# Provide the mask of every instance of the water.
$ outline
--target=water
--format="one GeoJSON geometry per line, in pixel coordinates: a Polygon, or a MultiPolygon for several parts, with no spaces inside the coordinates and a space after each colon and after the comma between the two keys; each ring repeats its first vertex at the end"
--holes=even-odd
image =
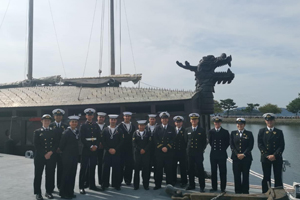
{"type": "MultiPolygon", "coordinates": [[[[300,125],[276,125],[275,127],[279,129],[283,130],[285,141],[285,149],[283,153],[283,157],[291,163],[291,167],[286,167],[286,171],[283,174],[283,182],[287,184],[291,185],[295,182],[300,182],[300,153],[299,155],[300,149],[300,125]]],[[[252,151],[253,159],[251,170],[262,174],[262,169],[260,159],[260,152],[257,145],[257,137],[259,129],[264,127],[263,124],[246,124],[245,129],[252,131],[254,138],[254,147],[252,151]]],[[[209,157],[210,147],[208,144],[205,154],[205,160],[204,162],[205,170],[210,171],[210,166],[209,157]]],[[[233,182],[232,164],[227,161],[227,177],[229,182],[233,182]]],[[[222,127],[230,131],[237,130],[236,124],[224,123],[223,122],[222,127]]],[[[261,185],[261,179],[250,175],[250,184],[257,185],[261,185]]],[[[229,147],[227,151],[229,158],[231,155],[231,151],[229,147]]],[[[274,178],[273,173],[272,174],[272,178],[274,178]]]]}

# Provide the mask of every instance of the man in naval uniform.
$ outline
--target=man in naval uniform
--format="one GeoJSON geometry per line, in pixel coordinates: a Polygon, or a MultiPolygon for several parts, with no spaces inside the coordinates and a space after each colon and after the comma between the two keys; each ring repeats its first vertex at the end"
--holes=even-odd
{"type": "MultiPolygon", "coordinates": [[[[155,114],[148,114],[149,119],[149,123],[147,125],[145,129],[150,133],[151,133],[151,136],[153,140],[154,135],[153,135],[157,126],[156,120],[156,116],[158,115],[155,114]]],[[[149,177],[151,173],[151,171],[155,172],[155,146],[153,142],[151,143],[150,152],[150,164],[149,177]]]]}
{"type": "Polygon", "coordinates": [[[34,192],[37,200],[42,200],[43,198],[41,192],[41,184],[43,171],[45,166],[45,175],[46,179],[45,183],[46,187],[46,192],[45,196],[49,199],[54,199],[52,194],[54,189],[55,170],[56,160],[56,152],[59,144],[58,141],[58,137],[55,131],[49,126],[51,122],[51,116],[48,114],[44,114],[41,119],[42,124],[42,128],[36,129],[34,133],[33,143],[35,148],[34,161],[34,192]]]}
{"type": "Polygon", "coordinates": [[[123,112],[123,122],[118,125],[118,130],[124,134],[124,140],[121,153],[121,176],[120,183],[122,183],[123,179],[123,177],[126,184],[127,185],[131,185],[133,169],[134,167],[134,163],[132,145],[132,136],[135,131],[136,131],[136,127],[131,123],[131,119],[132,113],[130,112],[123,112]]]}
{"type": "Polygon", "coordinates": [[[230,145],[232,152],[231,158],[233,161],[233,171],[234,177],[235,193],[238,194],[249,194],[249,174],[252,161],[252,154],[251,152],[253,148],[254,142],[254,140],[252,132],[245,129],[246,120],[243,118],[237,118],[236,121],[238,130],[235,130],[231,132],[230,141],[230,145]]]}
{"type": "Polygon", "coordinates": [[[105,121],[106,113],[102,112],[98,112],[97,115],[98,115],[97,119],[97,123],[100,129],[100,142],[97,150],[98,158],[98,163],[97,161],[98,167],[98,180],[100,186],[102,183],[102,171],[103,159],[103,155],[104,149],[102,143],[102,131],[108,126],[105,123],[105,121]]]}
{"type": "Polygon", "coordinates": [[[80,138],[83,145],[80,171],[79,180],[79,185],[80,193],[82,194],[86,194],[84,186],[85,182],[89,182],[89,189],[97,191],[99,190],[95,185],[95,170],[97,162],[97,151],[100,140],[100,130],[99,126],[95,123],[93,121],[95,110],[92,108],[88,108],[83,111],[85,112],[87,121],[83,124],[81,125],[80,130],[80,138]],[[86,175],[87,171],[89,171],[89,175],[86,175]]]}
{"type": "Polygon", "coordinates": [[[283,161],[282,154],[284,150],[285,146],[284,136],[282,130],[275,128],[275,120],[276,116],[272,113],[267,113],[263,115],[267,127],[260,129],[258,135],[258,146],[261,153],[261,160],[263,173],[262,188],[262,192],[264,193],[268,191],[268,181],[271,186],[271,170],[273,166],[275,183],[275,187],[283,186],[282,175],[282,169],[283,161]]]}
{"type": "Polygon", "coordinates": [[[135,163],[134,172],[134,190],[135,190],[139,189],[140,181],[140,171],[142,171],[143,185],[145,190],[149,190],[149,186],[150,172],[149,174],[150,168],[150,150],[152,142],[151,132],[149,132],[145,129],[147,120],[139,120],[138,122],[137,120],[138,126],[138,130],[136,130],[133,134],[132,142],[133,146],[134,158],[135,163]]]}
{"type": "Polygon", "coordinates": [[[225,129],[221,127],[222,118],[217,116],[213,118],[214,126],[214,128],[210,130],[208,135],[209,143],[211,147],[210,157],[211,169],[211,175],[212,187],[211,192],[213,192],[217,191],[217,169],[219,168],[221,187],[221,192],[225,192],[227,181],[227,156],[228,158],[227,151],[226,151],[230,143],[230,136],[228,130],[225,129]]]}
{"type": "Polygon", "coordinates": [[[79,132],[77,128],[79,118],[81,117],[73,115],[75,116],[69,116],[69,126],[63,133],[61,138],[60,145],[59,147],[62,152],[62,157],[63,169],[61,186],[59,195],[64,199],[71,199],[77,197],[74,193],[75,180],[76,176],[77,168],[78,164],[79,146],[79,132]]]}
{"type": "Polygon", "coordinates": [[[181,179],[180,181],[181,185],[179,186],[184,187],[186,187],[187,183],[186,155],[186,144],[184,134],[185,131],[183,127],[182,127],[184,119],[182,116],[175,116],[173,119],[173,120],[175,124],[175,128],[176,136],[174,140],[174,147],[173,168],[172,172],[173,174],[173,185],[175,185],[177,181],[177,164],[179,161],[180,171],[180,175],[181,179]]]}
{"type": "Polygon", "coordinates": [[[120,168],[121,160],[121,155],[122,147],[124,139],[124,134],[120,131],[118,129],[117,125],[117,121],[118,115],[114,115],[112,114],[107,116],[109,116],[109,121],[110,125],[103,130],[102,133],[102,139],[101,141],[104,148],[103,164],[102,183],[102,189],[104,190],[109,187],[110,173],[110,167],[112,167],[112,185],[116,190],[120,190],[121,184],[121,166],[120,168]]]}
{"type": "Polygon", "coordinates": [[[205,192],[205,176],[203,164],[204,159],[204,155],[203,155],[207,145],[207,136],[204,129],[199,126],[199,114],[197,113],[193,113],[189,114],[191,126],[185,129],[185,140],[187,144],[187,150],[186,148],[188,159],[188,166],[189,182],[189,186],[185,189],[187,190],[191,190],[195,189],[195,165],[196,167],[198,172],[198,176],[200,188],[200,192],[205,192]]]}
{"type": "MultiPolygon", "coordinates": [[[[59,142],[60,142],[62,135],[62,134],[66,129],[69,126],[62,122],[62,121],[65,111],[61,109],[57,108],[59,109],[54,109],[52,112],[55,121],[50,124],[50,127],[55,131],[58,136],[58,138],[59,142]]],[[[57,164],[56,162],[57,170],[57,177],[56,175],[57,183],[57,188],[60,190],[61,179],[63,170],[62,157],[60,149],[58,148],[56,152],[57,152],[57,164]]]]}
{"type": "Polygon", "coordinates": [[[172,184],[172,168],[174,152],[173,146],[174,140],[176,135],[174,127],[168,124],[169,119],[170,115],[168,112],[161,112],[159,116],[160,116],[162,124],[157,127],[154,133],[155,155],[156,162],[155,173],[155,185],[154,190],[160,189],[161,187],[162,180],[163,176],[163,171],[165,171],[166,175],[166,184],[172,184]]]}

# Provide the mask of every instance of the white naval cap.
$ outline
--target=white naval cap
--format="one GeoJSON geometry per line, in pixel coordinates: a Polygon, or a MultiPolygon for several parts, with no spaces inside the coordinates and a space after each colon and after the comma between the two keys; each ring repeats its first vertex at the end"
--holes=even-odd
{"type": "Polygon", "coordinates": [[[57,108],[59,109],[54,109],[52,112],[53,115],[64,115],[65,113],[65,111],[61,109],[57,108]]]}
{"type": "Polygon", "coordinates": [[[222,122],[222,117],[218,116],[216,116],[212,118],[213,120],[213,122],[222,122]]]}
{"type": "Polygon", "coordinates": [[[269,121],[267,120],[274,120],[276,117],[276,115],[272,113],[266,113],[262,116],[266,119],[265,120],[269,121]]]}
{"type": "Polygon", "coordinates": [[[173,121],[178,122],[184,121],[184,118],[181,116],[175,116],[173,119],[173,121]]]}
{"type": "Polygon", "coordinates": [[[88,108],[84,110],[84,113],[88,115],[92,115],[96,112],[95,109],[92,108],[88,108]]]}
{"type": "Polygon", "coordinates": [[[52,119],[51,115],[47,114],[44,114],[41,119],[43,120],[44,119],[50,119],[51,120],[52,119]]]}
{"type": "Polygon", "coordinates": [[[147,120],[137,120],[137,123],[140,125],[145,125],[147,122],[147,120]]]}
{"type": "Polygon", "coordinates": [[[106,116],[107,114],[103,112],[97,112],[97,115],[100,116],[106,116]]]}
{"type": "Polygon", "coordinates": [[[118,118],[119,115],[115,114],[110,114],[108,115],[110,119],[114,119],[118,118]]]}
{"type": "Polygon", "coordinates": [[[161,118],[169,118],[170,116],[170,114],[166,111],[162,112],[159,114],[160,119],[161,118]]]}
{"type": "Polygon", "coordinates": [[[190,113],[189,116],[191,119],[199,119],[200,115],[197,113],[190,113]]]}
{"type": "Polygon", "coordinates": [[[79,120],[80,118],[80,116],[72,115],[74,116],[69,116],[68,119],[71,120],[79,120]]]}
{"type": "Polygon", "coordinates": [[[156,118],[157,115],[155,114],[148,114],[148,117],[151,118],[156,118]]]}
{"type": "Polygon", "coordinates": [[[131,116],[132,114],[132,112],[125,111],[127,112],[123,112],[124,117],[126,115],[127,115],[131,116]]]}
{"type": "Polygon", "coordinates": [[[238,118],[236,119],[236,123],[239,123],[237,124],[242,123],[246,123],[246,120],[243,118],[238,118]]]}

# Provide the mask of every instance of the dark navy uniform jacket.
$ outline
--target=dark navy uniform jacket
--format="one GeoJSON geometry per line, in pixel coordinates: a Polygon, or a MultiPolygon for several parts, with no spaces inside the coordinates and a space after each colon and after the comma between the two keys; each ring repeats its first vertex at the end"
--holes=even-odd
{"type": "Polygon", "coordinates": [[[51,151],[55,154],[59,144],[59,143],[57,135],[55,131],[50,127],[46,129],[42,128],[36,129],[34,132],[34,141],[33,141],[35,149],[35,156],[42,157],[48,152],[51,151]]]}
{"type": "Polygon", "coordinates": [[[186,150],[187,145],[186,142],[184,134],[185,136],[185,130],[182,126],[178,133],[177,134],[177,130],[175,127],[175,131],[176,135],[174,139],[174,150],[176,151],[185,152],[186,150]]]}
{"type": "Polygon", "coordinates": [[[275,128],[274,129],[272,132],[269,131],[267,127],[259,130],[258,137],[258,146],[261,152],[261,162],[272,162],[265,158],[269,155],[274,155],[277,161],[282,161],[282,154],[284,150],[285,146],[285,143],[283,134],[282,130],[275,128]]]}
{"type": "Polygon", "coordinates": [[[101,140],[103,147],[104,145],[105,154],[109,154],[108,152],[110,148],[112,148],[116,150],[116,155],[120,154],[121,149],[124,141],[124,135],[121,131],[120,132],[116,126],[116,128],[114,132],[111,132],[110,128],[108,127],[106,127],[102,132],[102,142],[101,140]]]}
{"type": "Polygon", "coordinates": [[[91,122],[86,121],[85,123],[81,125],[80,130],[80,135],[81,141],[83,145],[82,153],[83,155],[87,155],[96,154],[97,151],[91,151],[90,149],[92,145],[97,145],[95,146],[99,147],[100,141],[100,129],[98,125],[98,124],[91,122]]]}
{"type": "Polygon", "coordinates": [[[63,133],[61,139],[59,147],[62,152],[63,156],[78,156],[79,154],[79,131],[76,129],[74,132],[70,129],[72,128],[67,128],[63,133]]]}
{"type": "Polygon", "coordinates": [[[62,134],[68,127],[68,125],[61,122],[60,127],[57,127],[56,123],[54,122],[52,122],[49,127],[51,127],[56,133],[58,137],[58,141],[60,141],[62,136],[62,134]]]}
{"type": "Polygon", "coordinates": [[[242,160],[246,159],[253,160],[251,151],[252,151],[254,144],[254,140],[253,135],[251,131],[244,130],[242,134],[242,137],[240,137],[240,134],[238,130],[236,130],[231,132],[230,142],[230,146],[232,150],[232,152],[231,159],[236,160],[240,160],[237,158],[237,154],[244,154],[245,156],[246,157],[242,160]]]}
{"type": "Polygon", "coordinates": [[[167,127],[165,130],[162,125],[160,125],[155,129],[154,136],[154,141],[156,152],[156,156],[160,156],[165,155],[163,156],[172,155],[174,147],[174,140],[176,136],[175,128],[173,126],[167,125],[167,127]],[[162,150],[163,147],[166,147],[168,150],[165,154],[162,150]]]}
{"type": "Polygon", "coordinates": [[[149,132],[145,129],[143,135],[141,135],[139,130],[136,130],[133,134],[132,142],[134,155],[136,156],[137,155],[135,154],[140,155],[140,150],[143,149],[145,150],[145,154],[142,155],[150,155],[150,149],[152,141],[151,133],[149,132]]]}
{"type": "Polygon", "coordinates": [[[192,127],[189,127],[185,129],[185,140],[187,143],[187,154],[189,155],[193,155],[193,153],[198,152],[204,152],[205,149],[207,145],[207,136],[204,129],[199,126],[198,126],[196,130],[194,132],[192,127]]]}
{"type": "Polygon", "coordinates": [[[221,126],[221,129],[217,132],[214,128],[210,130],[208,135],[209,139],[209,143],[211,147],[210,157],[212,158],[219,159],[227,159],[228,156],[227,151],[226,151],[230,143],[230,136],[228,130],[224,129],[221,126]]]}

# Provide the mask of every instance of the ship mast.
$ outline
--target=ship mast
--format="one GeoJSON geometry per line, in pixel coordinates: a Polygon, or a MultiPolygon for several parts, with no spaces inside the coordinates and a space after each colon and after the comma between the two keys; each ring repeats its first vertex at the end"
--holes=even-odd
{"type": "Polygon", "coordinates": [[[34,4],[33,0],[29,0],[29,12],[28,19],[29,17],[28,24],[28,72],[27,76],[28,80],[32,80],[32,74],[33,56],[33,12],[34,4]]]}
{"type": "Polygon", "coordinates": [[[111,75],[115,75],[115,49],[114,32],[114,0],[110,0],[110,38],[111,54],[110,60],[111,62],[111,75]]]}

